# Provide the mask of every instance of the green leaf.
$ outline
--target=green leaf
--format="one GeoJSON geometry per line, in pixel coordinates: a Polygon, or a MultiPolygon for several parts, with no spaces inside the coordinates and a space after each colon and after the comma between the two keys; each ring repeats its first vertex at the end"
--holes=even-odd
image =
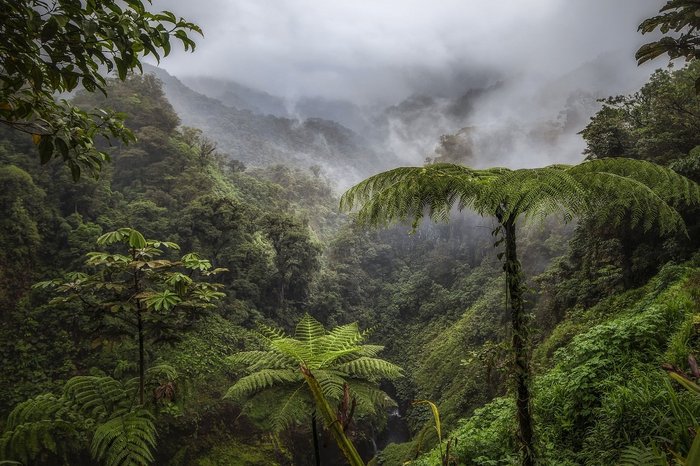
{"type": "Polygon", "coordinates": [[[146,247],[146,241],[144,237],[141,233],[136,230],[132,229],[129,236],[129,245],[133,248],[138,249],[142,249],[146,247]]]}
{"type": "Polygon", "coordinates": [[[181,302],[181,298],[175,293],[169,290],[164,290],[163,292],[151,294],[144,299],[145,304],[150,308],[157,310],[155,311],[165,310],[169,310],[181,302]]]}
{"type": "Polygon", "coordinates": [[[39,150],[41,164],[45,164],[49,162],[53,156],[54,146],[51,137],[45,136],[41,138],[38,146],[39,150]]]}

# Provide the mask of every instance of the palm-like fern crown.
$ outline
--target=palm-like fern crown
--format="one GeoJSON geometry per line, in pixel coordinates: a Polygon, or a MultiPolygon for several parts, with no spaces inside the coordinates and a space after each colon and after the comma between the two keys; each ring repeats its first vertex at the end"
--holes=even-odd
{"type": "Polygon", "coordinates": [[[685,225],[677,209],[700,204],[700,186],[668,168],[645,161],[621,158],[611,158],[588,161],[577,165],[554,165],[542,168],[511,170],[504,168],[477,170],[463,166],[443,163],[417,167],[401,167],[372,176],[348,190],[341,198],[341,208],[349,210],[359,206],[358,221],[372,225],[385,225],[392,222],[412,221],[414,229],[425,215],[436,221],[447,221],[452,208],[473,210],[483,216],[496,216],[513,220],[519,217],[543,217],[555,212],[562,212],[567,220],[577,216],[586,216],[602,223],[618,224],[628,219],[632,226],[640,225],[647,230],[657,223],[662,233],[678,230],[685,231],[685,225]]]}
{"type": "Polygon", "coordinates": [[[263,326],[260,333],[267,349],[260,351],[248,351],[239,353],[229,358],[233,364],[245,366],[248,374],[240,379],[228,390],[226,397],[239,401],[255,401],[255,395],[273,387],[279,390],[280,408],[274,417],[273,427],[277,429],[284,428],[310,413],[311,400],[307,391],[303,389],[305,382],[300,367],[310,370],[318,381],[326,398],[331,402],[337,403],[343,398],[345,383],[356,401],[359,413],[374,413],[379,408],[395,404],[384,392],[375,387],[381,379],[394,379],[403,375],[400,367],[376,357],[383,347],[378,345],[362,344],[368,335],[368,331],[360,332],[357,323],[346,324],[328,331],[309,314],[305,314],[296,327],[294,337],[287,336],[283,331],[263,326]]]}

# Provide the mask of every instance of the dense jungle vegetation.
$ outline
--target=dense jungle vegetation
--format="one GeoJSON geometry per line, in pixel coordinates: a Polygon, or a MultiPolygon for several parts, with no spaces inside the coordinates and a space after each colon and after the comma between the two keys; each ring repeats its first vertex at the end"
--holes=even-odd
{"type": "MultiPolygon", "coordinates": [[[[440,146],[425,167],[397,169],[369,178],[341,196],[320,169],[285,165],[247,166],[236,152],[207,138],[199,128],[183,126],[155,75],[136,73],[139,52],[168,54],[162,29],[136,24],[145,34],[123,38],[142,45],[115,51],[117,77],[99,79],[94,56],[63,73],[37,65],[17,66],[1,48],[0,139],[0,464],[49,465],[265,465],[269,464],[484,465],[550,464],[555,465],[700,465],[700,213],[700,66],[685,35],[672,48],[663,40],[640,51],[641,61],[666,53],[690,61],[656,72],[636,94],[608,98],[581,133],[587,145],[583,164],[527,170],[474,170],[440,161],[458,160],[460,147],[440,146]],[[54,103],[54,91],[72,92],[70,103],[54,103]],[[108,109],[95,118],[90,109],[108,109]]],[[[69,28],[82,6],[66,2],[66,12],[33,31],[46,44],[69,28]]],[[[172,36],[190,48],[195,25],[164,14],[144,19],[172,24],[172,36]]],[[[111,28],[109,8],[97,11],[95,28],[111,28]]],[[[142,2],[128,0],[124,9],[145,12],[142,2]]],[[[25,38],[8,35],[8,44],[25,38]]]]}

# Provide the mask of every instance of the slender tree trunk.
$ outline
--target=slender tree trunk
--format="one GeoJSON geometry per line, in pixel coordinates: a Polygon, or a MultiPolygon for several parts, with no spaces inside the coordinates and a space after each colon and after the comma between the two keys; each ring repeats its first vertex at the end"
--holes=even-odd
{"type": "Polygon", "coordinates": [[[316,415],[316,411],[314,408],[312,415],[312,424],[313,442],[314,448],[315,462],[316,466],[321,466],[320,452],[317,425],[316,415]]]}
{"type": "MultiPolygon", "coordinates": [[[[137,330],[138,334],[139,356],[139,401],[140,405],[144,406],[144,389],[145,379],[144,358],[145,360],[144,351],[144,336],[142,312],[141,302],[136,298],[137,330]]],[[[135,295],[139,295],[140,289],[139,272],[137,268],[134,271],[134,287],[135,295]]],[[[133,247],[131,251],[132,255],[132,260],[136,261],[136,249],[133,247]]]]}
{"type": "Polygon", "coordinates": [[[505,235],[505,269],[511,310],[512,334],[512,343],[514,355],[514,374],[516,385],[516,405],[519,433],[519,438],[523,451],[523,466],[532,466],[536,464],[530,394],[529,335],[529,322],[524,307],[521,267],[517,257],[515,225],[515,218],[511,216],[503,224],[505,235]]]}
{"type": "Polygon", "coordinates": [[[137,318],[138,332],[139,354],[139,399],[140,405],[144,405],[144,382],[145,378],[144,373],[145,372],[144,367],[145,363],[144,362],[144,342],[143,327],[142,312],[140,304],[137,307],[137,318]]]}

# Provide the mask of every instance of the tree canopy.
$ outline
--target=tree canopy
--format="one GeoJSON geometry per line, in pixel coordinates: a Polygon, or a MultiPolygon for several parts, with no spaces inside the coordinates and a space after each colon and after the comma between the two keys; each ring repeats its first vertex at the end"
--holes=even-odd
{"type": "Polygon", "coordinates": [[[170,53],[172,36],[181,41],[186,51],[196,47],[188,32],[201,32],[199,27],[167,11],[156,13],[149,11],[150,0],[129,0],[122,2],[107,0],[89,0],[85,2],[74,0],[1,0],[0,5],[0,35],[3,39],[0,49],[0,122],[31,135],[38,148],[41,162],[46,163],[53,158],[61,158],[70,168],[73,178],[77,180],[83,170],[96,175],[109,156],[94,143],[98,136],[125,142],[133,141],[134,136],[123,124],[123,115],[100,108],[85,111],[62,97],[80,87],[89,92],[105,92],[108,74],[114,72],[120,80],[126,79],[128,73],[136,69],[141,70],[141,57],[152,54],[157,60],[170,53]]]}

